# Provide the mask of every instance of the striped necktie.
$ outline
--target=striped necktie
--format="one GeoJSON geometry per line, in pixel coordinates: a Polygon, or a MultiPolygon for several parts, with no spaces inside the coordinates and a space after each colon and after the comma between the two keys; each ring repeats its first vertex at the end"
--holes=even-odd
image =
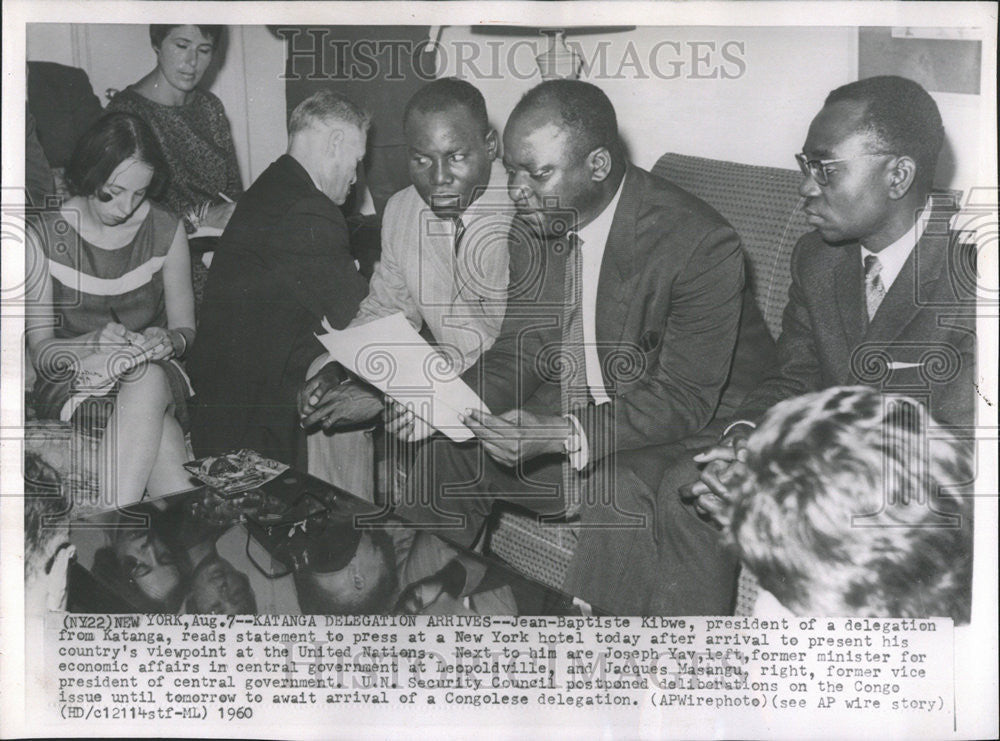
{"type": "Polygon", "coordinates": [[[886,290],[881,278],[882,264],[876,255],[869,255],[864,257],[865,290],[868,318],[870,322],[878,309],[885,295],[886,290]]]}
{"type": "Polygon", "coordinates": [[[455,225],[454,249],[456,256],[459,252],[460,246],[466,230],[464,223],[461,217],[457,217],[454,221],[455,225]]]}

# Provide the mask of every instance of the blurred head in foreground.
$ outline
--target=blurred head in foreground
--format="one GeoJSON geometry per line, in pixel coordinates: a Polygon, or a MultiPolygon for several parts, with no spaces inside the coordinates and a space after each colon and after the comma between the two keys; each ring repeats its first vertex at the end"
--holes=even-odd
{"type": "Polygon", "coordinates": [[[213,552],[210,556],[199,563],[191,577],[190,590],[185,606],[185,612],[200,614],[225,614],[234,615],[253,614],[257,612],[256,598],[247,575],[234,567],[230,562],[213,552]]]}
{"type": "Polygon", "coordinates": [[[171,613],[176,611],[183,597],[183,574],[175,554],[168,544],[155,517],[151,517],[149,526],[140,527],[123,520],[113,532],[111,549],[99,551],[95,558],[95,572],[114,586],[116,590],[134,604],[138,611],[171,613]],[[107,550],[111,551],[113,558],[107,558],[107,550]]]}
{"type": "Polygon", "coordinates": [[[76,552],[68,540],[68,518],[69,506],[63,494],[59,474],[34,453],[26,453],[24,464],[24,525],[25,611],[27,615],[39,615],[48,610],[62,611],[66,609],[67,595],[67,572],[70,560],[76,552]]]}
{"type": "Polygon", "coordinates": [[[397,578],[393,545],[389,535],[383,530],[360,531],[347,543],[341,540],[342,547],[329,557],[319,559],[308,568],[295,572],[295,583],[300,606],[303,614],[343,614],[348,615],[387,614],[391,611],[397,592],[397,578]]]}
{"type": "Polygon", "coordinates": [[[772,409],[750,439],[740,483],[722,515],[728,537],[745,566],[787,608],[798,615],[897,617],[951,616],[958,623],[969,622],[972,552],[972,504],[958,488],[973,481],[971,455],[948,431],[936,426],[922,404],[907,397],[884,395],[866,387],[837,387],[782,402],[772,409]]]}

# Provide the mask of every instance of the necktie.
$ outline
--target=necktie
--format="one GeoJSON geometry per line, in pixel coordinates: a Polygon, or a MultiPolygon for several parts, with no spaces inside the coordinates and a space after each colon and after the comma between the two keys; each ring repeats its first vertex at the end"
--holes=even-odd
{"type": "Polygon", "coordinates": [[[883,266],[876,255],[869,255],[864,258],[865,288],[868,317],[870,321],[877,311],[885,295],[886,291],[880,275],[883,266]]]}
{"type": "Polygon", "coordinates": [[[459,217],[455,219],[455,226],[454,249],[456,255],[458,254],[461,242],[465,234],[466,228],[462,219],[459,217]]]}
{"type": "MultiPolygon", "coordinates": [[[[564,244],[556,244],[556,252],[562,246],[566,251],[566,260],[564,282],[564,297],[560,385],[562,414],[567,414],[577,407],[587,403],[589,396],[586,374],[582,306],[582,262],[578,238],[573,234],[568,234],[564,244]]],[[[573,516],[579,511],[582,499],[582,477],[567,460],[563,462],[562,479],[567,516],[573,516]]]]}

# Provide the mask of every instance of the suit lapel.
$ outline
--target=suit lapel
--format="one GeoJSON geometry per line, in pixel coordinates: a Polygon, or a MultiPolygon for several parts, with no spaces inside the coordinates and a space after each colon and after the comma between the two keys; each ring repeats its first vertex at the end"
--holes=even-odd
{"type": "Polygon", "coordinates": [[[920,297],[933,295],[932,284],[941,279],[946,260],[950,238],[947,219],[942,230],[940,221],[932,217],[919,241],[911,252],[886,295],[871,322],[865,339],[871,341],[890,341],[895,339],[919,312],[921,303],[920,297]]]}
{"type": "Polygon", "coordinates": [[[602,343],[619,341],[624,332],[629,302],[630,280],[634,271],[636,240],[636,222],[642,194],[639,172],[629,166],[624,177],[624,182],[616,211],[611,224],[600,271],[596,301],[599,308],[596,319],[595,334],[600,345],[598,350],[603,363],[608,347],[602,343]]]}
{"type": "Polygon", "coordinates": [[[848,347],[854,347],[864,335],[866,326],[866,306],[859,245],[855,243],[842,248],[840,260],[834,270],[834,293],[842,328],[848,347]]]}

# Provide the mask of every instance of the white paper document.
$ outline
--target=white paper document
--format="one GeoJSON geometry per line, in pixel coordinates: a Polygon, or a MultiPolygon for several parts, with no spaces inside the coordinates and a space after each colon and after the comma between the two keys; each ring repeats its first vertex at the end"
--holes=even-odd
{"type": "Polygon", "coordinates": [[[335,360],[401,404],[411,404],[415,414],[456,442],[468,440],[474,435],[458,418],[467,409],[489,410],[477,394],[458,376],[452,363],[414,330],[401,312],[360,326],[341,330],[334,330],[324,318],[323,324],[326,334],[316,336],[335,360]]]}
{"type": "Polygon", "coordinates": [[[97,352],[83,358],[76,370],[73,385],[73,394],[65,403],[60,412],[60,421],[69,421],[78,407],[88,398],[104,396],[114,389],[121,377],[147,361],[150,353],[134,345],[123,345],[111,351],[97,352]]]}

